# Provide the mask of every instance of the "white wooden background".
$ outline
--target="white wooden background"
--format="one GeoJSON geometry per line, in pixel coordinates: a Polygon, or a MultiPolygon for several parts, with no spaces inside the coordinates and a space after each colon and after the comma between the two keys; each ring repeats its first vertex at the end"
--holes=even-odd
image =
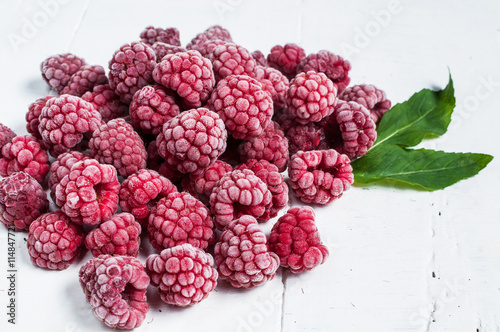
{"type": "MultiPolygon", "coordinates": [[[[245,0],[175,1],[20,0],[0,2],[0,121],[21,134],[26,133],[24,117],[28,104],[50,92],[40,76],[39,63],[48,56],[69,51],[83,57],[91,64],[106,66],[113,52],[124,43],[135,40],[146,25],[179,28],[183,46],[199,32],[214,24],[220,24],[229,29],[235,42],[251,50],[260,49],[266,55],[273,45],[294,42],[300,44],[308,53],[326,49],[344,56],[352,62],[352,83],[371,83],[385,90],[394,103],[404,101],[421,88],[444,88],[450,71],[455,83],[457,106],[449,131],[444,137],[424,142],[422,146],[449,151],[490,153],[496,157],[478,176],[433,193],[380,185],[362,187],[355,185],[341,199],[326,207],[316,209],[318,227],[331,255],[326,263],[313,271],[297,275],[279,273],[273,281],[253,290],[236,290],[222,282],[206,300],[192,308],[178,309],[163,304],[152,289],[149,293],[151,309],[139,331],[486,331],[500,331],[500,210],[498,200],[499,173],[500,63],[500,2],[465,0],[429,1],[382,0],[344,1],[253,1],[245,0]]],[[[18,297],[17,325],[7,324],[7,231],[0,232],[0,331],[109,331],[93,315],[78,285],[78,269],[91,253],[63,272],[45,271],[31,266],[25,244],[26,233],[17,233],[18,297]]],[[[263,226],[269,232],[273,220],[263,226]]],[[[148,252],[143,252],[140,257],[143,262],[148,252]]]]}

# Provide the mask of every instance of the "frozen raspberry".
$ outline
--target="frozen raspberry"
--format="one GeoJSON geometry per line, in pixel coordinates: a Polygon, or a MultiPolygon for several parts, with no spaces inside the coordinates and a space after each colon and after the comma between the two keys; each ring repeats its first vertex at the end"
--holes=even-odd
{"type": "Polygon", "coordinates": [[[296,197],[305,203],[328,204],[332,201],[340,198],[345,190],[349,189],[354,180],[349,158],[345,155],[339,153],[331,148],[330,150],[299,151],[292,156],[289,164],[288,171],[290,182],[290,186],[296,197]]]}
{"type": "Polygon", "coordinates": [[[251,159],[263,159],[272,163],[278,168],[279,172],[282,172],[286,170],[287,164],[289,158],[288,145],[288,141],[285,137],[283,132],[279,128],[275,128],[274,123],[271,123],[264,131],[261,135],[241,143],[238,148],[238,153],[239,151],[241,161],[245,162],[251,159]]]}
{"type": "Polygon", "coordinates": [[[293,121],[293,123],[286,132],[285,135],[288,140],[289,144],[289,150],[290,156],[301,150],[303,151],[320,150],[328,149],[328,145],[325,140],[326,138],[323,128],[311,122],[306,124],[301,124],[293,121]]]}
{"type": "Polygon", "coordinates": [[[384,91],[377,88],[373,85],[365,84],[355,85],[347,88],[339,95],[339,99],[346,101],[351,101],[356,102],[367,108],[370,112],[370,116],[376,125],[380,120],[385,112],[391,108],[391,101],[387,99],[386,95],[384,91]]]}
{"type": "Polygon", "coordinates": [[[260,222],[267,221],[270,213],[270,209],[272,205],[272,194],[267,187],[266,183],[254,174],[251,170],[245,169],[241,170],[234,170],[224,175],[218,182],[213,189],[210,198],[210,205],[216,227],[222,231],[231,221],[244,215],[250,215],[256,218],[260,222]]]}
{"type": "Polygon", "coordinates": [[[70,53],[65,53],[52,56],[49,57],[41,63],[41,71],[43,79],[58,93],[60,93],[68,83],[73,74],[80,70],[80,68],[86,64],[85,60],[70,53]]]}
{"type": "Polygon", "coordinates": [[[199,51],[207,41],[218,39],[227,42],[232,42],[231,36],[228,30],[225,29],[218,25],[214,25],[206,29],[204,32],[200,33],[187,44],[186,48],[189,50],[195,50],[199,51]]]}
{"type": "Polygon", "coordinates": [[[267,57],[268,64],[272,67],[277,69],[287,76],[288,79],[292,79],[296,74],[297,70],[297,66],[306,55],[304,49],[297,45],[292,43],[288,43],[283,46],[277,45],[272,48],[270,53],[267,57]]]}
{"type": "Polygon", "coordinates": [[[93,90],[85,93],[82,97],[85,101],[90,102],[94,107],[101,115],[103,121],[105,122],[119,117],[123,117],[127,115],[129,106],[121,101],[118,95],[110,88],[109,84],[100,85],[94,86],[93,90]]]}
{"type": "Polygon", "coordinates": [[[212,93],[209,104],[212,109],[217,112],[225,124],[228,131],[234,138],[239,139],[248,140],[261,134],[265,128],[269,125],[273,114],[273,103],[271,97],[262,89],[262,84],[255,79],[245,75],[230,75],[224,79],[220,80],[212,93]]]}
{"type": "Polygon", "coordinates": [[[71,76],[67,84],[61,92],[63,94],[68,94],[77,96],[81,96],[87,92],[92,90],[94,86],[106,84],[108,83],[108,79],[106,75],[103,67],[99,65],[86,65],[82,67],[81,66],[80,70],[71,76]]]}
{"type": "Polygon", "coordinates": [[[111,219],[101,224],[96,228],[89,232],[85,238],[85,245],[87,249],[91,250],[93,255],[96,257],[103,254],[118,255],[123,255],[137,257],[141,240],[140,241],[141,226],[135,219],[133,215],[129,213],[114,214],[111,219]]]}
{"type": "Polygon", "coordinates": [[[169,54],[173,54],[179,52],[186,52],[187,50],[183,47],[169,44],[162,42],[156,42],[151,46],[154,51],[155,51],[157,62],[161,62],[161,61],[165,55],[169,54]]]}
{"type": "Polygon", "coordinates": [[[196,304],[208,297],[209,293],[214,290],[217,284],[218,275],[217,270],[213,267],[214,261],[211,255],[206,253],[202,250],[187,243],[170,248],[165,249],[159,254],[153,254],[148,257],[146,261],[146,270],[150,277],[152,286],[157,287],[161,298],[165,303],[175,305],[180,307],[184,307],[196,304]]]}
{"type": "Polygon", "coordinates": [[[51,198],[55,201],[56,200],[55,195],[57,186],[64,176],[70,173],[70,170],[73,165],[79,161],[88,159],[92,158],[88,155],[77,151],[71,151],[59,155],[55,161],[50,165],[50,168],[48,184],[50,191],[51,198]]]}
{"type": "Polygon", "coordinates": [[[373,144],[377,137],[377,133],[375,128],[375,124],[370,116],[370,112],[363,106],[355,102],[349,102],[339,101],[334,109],[334,113],[323,121],[321,123],[325,130],[329,146],[339,152],[347,155],[351,160],[364,155],[373,144]]]}
{"type": "Polygon", "coordinates": [[[77,96],[66,95],[62,95],[57,98],[52,98],[48,100],[40,115],[39,131],[44,142],[50,146],[49,151],[52,156],[56,157],[60,154],[74,149],[84,139],[84,134],[95,131],[100,125],[102,120],[101,116],[90,103],[77,96]]]}
{"type": "Polygon", "coordinates": [[[69,267],[79,255],[81,246],[84,240],[84,233],[82,227],[72,223],[66,215],[60,211],[45,213],[32,222],[29,228],[29,232],[27,241],[28,253],[33,264],[39,267],[55,270],[63,270],[69,267]]]}
{"type": "Polygon", "coordinates": [[[122,256],[100,255],[102,256],[92,258],[79,269],[79,283],[86,296],[87,301],[91,306],[97,318],[107,326],[111,328],[130,330],[140,326],[144,320],[146,315],[149,310],[146,294],[150,279],[140,261],[134,257],[122,256]]]}
{"type": "Polygon", "coordinates": [[[293,273],[299,273],[305,270],[309,271],[321,264],[326,260],[329,254],[328,249],[321,241],[318,229],[315,224],[315,214],[313,209],[308,206],[303,207],[293,207],[288,210],[286,214],[279,218],[276,224],[272,228],[269,240],[270,250],[276,253],[280,259],[280,265],[286,268],[290,268],[293,273]]]}
{"type": "Polygon", "coordinates": [[[109,85],[124,103],[130,103],[135,92],[144,86],[153,83],[152,72],[156,65],[156,55],[153,49],[145,43],[139,42],[131,42],[133,43],[123,45],[120,49],[116,51],[109,63],[109,85]]]}
{"type": "Polygon", "coordinates": [[[268,251],[266,236],[260,228],[256,219],[249,215],[243,215],[239,219],[233,220],[222,234],[220,240],[215,246],[215,263],[221,279],[226,280],[234,287],[239,288],[252,288],[263,284],[269,280],[273,279],[279,266],[279,258],[275,253],[268,251]]]}
{"type": "MultiPolygon", "coordinates": [[[[42,139],[38,128],[39,124],[39,117],[42,111],[43,107],[45,107],[47,100],[55,97],[52,96],[48,96],[38,99],[29,105],[28,110],[25,116],[26,122],[27,122],[26,127],[27,131],[33,136],[38,139],[42,139]]],[[[0,147],[3,145],[0,138],[0,147]]]]}
{"type": "Polygon", "coordinates": [[[20,171],[27,173],[37,180],[41,184],[42,184],[49,170],[49,161],[47,152],[44,150],[40,141],[30,135],[24,136],[17,136],[12,139],[11,142],[4,145],[1,150],[0,159],[0,176],[5,177],[20,171]]]}
{"type": "Polygon", "coordinates": [[[129,108],[129,110],[133,125],[135,128],[139,128],[142,132],[155,135],[158,135],[164,123],[171,119],[179,114],[181,110],[176,101],[176,96],[174,92],[159,85],[149,85],[142,88],[135,93],[129,108]]]}
{"type": "Polygon", "coordinates": [[[160,28],[156,28],[152,26],[147,26],[145,30],[140,33],[140,37],[142,42],[149,45],[152,45],[157,42],[160,42],[176,46],[181,46],[180,40],[179,31],[177,28],[165,28],[167,29],[160,28]]]}
{"type": "Polygon", "coordinates": [[[41,186],[35,179],[25,172],[16,172],[7,177],[0,180],[0,221],[6,228],[10,228],[16,231],[27,231],[31,223],[42,214],[48,210],[49,203],[46,194],[41,186]]]}
{"type": "Polygon", "coordinates": [[[252,52],[251,55],[255,60],[257,65],[263,66],[264,67],[268,67],[268,64],[266,56],[259,50],[256,50],[252,52]]]}
{"type": "Polygon", "coordinates": [[[232,43],[227,43],[216,47],[207,55],[213,65],[213,70],[215,74],[216,82],[230,75],[245,75],[253,77],[256,64],[249,51],[243,47],[232,43]]]}
{"type": "Polygon", "coordinates": [[[94,226],[101,222],[109,220],[116,211],[118,206],[118,198],[120,186],[117,176],[116,170],[112,165],[100,164],[94,159],[86,159],[76,163],[70,168],[70,173],[63,177],[56,188],[56,204],[61,207],[62,211],[71,218],[72,221],[78,224],[86,224],[94,226]]]}
{"type": "Polygon", "coordinates": [[[336,84],[339,93],[343,91],[349,85],[350,77],[348,76],[351,66],[349,62],[341,57],[325,50],[322,50],[317,53],[310,54],[300,62],[297,68],[297,72],[306,72],[311,71],[322,72],[336,84]]]}
{"type": "Polygon", "coordinates": [[[196,49],[203,57],[209,58],[209,54],[213,51],[214,48],[218,46],[227,44],[229,42],[219,39],[216,39],[212,40],[208,40],[204,43],[200,44],[196,49]]]}
{"type": "Polygon", "coordinates": [[[166,197],[159,200],[156,206],[151,211],[148,222],[148,238],[153,247],[159,252],[164,249],[187,243],[203,250],[215,242],[215,235],[213,231],[214,226],[210,212],[203,203],[195,198],[190,194],[186,192],[172,192],[166,197]]]}
{"type": "Polygon", "coordinates": [[[119,202],[122,211],[130,212],[142,226],[146,226],[150,212],[156,205],[159,200],[171,193],[177,191],[176,187],[166,177],[162,176],[156,171],[147,169],[141,169],[123,181],[119,194],[120,201],[119,202]]]}
{"type": "Polygon", "coordinates": [[[304,124],[310,122],[317,122],[329,115],[333,112],[333,107],[337,100],[337,88],[331,80],[324,74],[313,71],[299,73],[295,76],[290,83],[287,98],[288,111],[294,118],[298,122],[304,124]]]}
{"type": "Polygon", "coordinates": [[[192,194],[192,195],[200,200],[207,206],[209,205],[209,201],[210,195],[213,189],[216,184],[220,179],[225,174],[232,171],[233,169],[229,164],[221,160],[218,160],[206,168],[203,169],[203,172],[196,174],[191,173],[183,179],[182,184],[184,190],[192,194]]]}
{"type": "Polygon", "coordinates": [[[269,67],[256,66],[255,71],[255,75],[257,79],[262,85],[264,90],[268,92],[271,96],[273,101],[274,108],[277,109],[277,108],[281,109],[286,106],[286,99],[287,93],[289,86],[289,82],[288,78],[275,68],[269,67]]]}
{"type": "Polygon", "coordinates": [[[124,119],[118,118],[110,121],[95,130],[89,142],[90,154],[100,163],[113,165],[116,169],[119,175],[125,177],[141,169],[146,168],[147,158],[147,153],[143,141],[131,125],[127,123],[124,119]]]}
{"type": "Polygon", "coordinates": [[[11,142],[11,141],[16,135],[10,128],[0,123],[0,149],[6,144],[11,142]]]}
{"type": "Polygon", "coordinates": [[[175,91],[179,96],[183,98],[185,104],[189,107],[199,107],[207,101],[215,84],[215,80],[211,62],[206,58],[202,57],[200,53],[196,51],[188,51],[186,52],[181,52],[166,55],[158,64],[153,71],[153,77],[156,82],[175,91]]]}
{"type": "Polygon", "coordinates": [[[282,175],[276,166],[266,160],[261,160],[251,159],[235,167],[236,170],[248,169],[255,173],[255,175],[261,179],[267,186],[272,195],[272,204],[269,210],[269,214],[268,219],[277,216],[278,212],[286,206],[288,202],[288,195],[289,189],[282,175]]]}
{"type": "Polygon", "coordinates": [[[176,167],[178,171],[184,174],[187,173],[199,172],[204,168],[215,162],[219,156],[223,153],[226,148],[227,134],[224,123],[216,113],[206,108],[199,108],[183,112],[166,123],[156,140],[160,156],[164,158],[169,165],[176,167]]]}

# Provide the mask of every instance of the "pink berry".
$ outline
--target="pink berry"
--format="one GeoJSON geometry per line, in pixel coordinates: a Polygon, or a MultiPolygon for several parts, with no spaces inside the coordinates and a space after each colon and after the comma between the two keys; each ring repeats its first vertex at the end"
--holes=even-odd
{"type": "Polygon", "coordinates": [[[94,107],[101,115],[103,121],[106,122],[113,119],[124,116],[128,114],[128,105],[122,102],[117,94],[110,87],[108,83],[103,85],[98,85],[94,86],[92,92],[89,91],[82,95],[82,99],[86,101],[91,103],[94,107]]]}
{"type": "Polygon", "coordinates": [[[391,101],[387,99],[386,95],[384,91],[377,88],[373,85],[365,84],[355,85],[347,88],[340,94],[339,99],[346,101],[352,101],[362,105],[370,111],[370,115],[375,124],[379,122],[385,112],[391,108],[391,101]]]}
{"type": "Polygon", "coordinates": [[[154,42],[151,47],[155,51],[156,57],[158,63],[168,54],[173,54],[179,52],[186,52],[187,50],[183,47],[169,44],[162,42],[154,42]]]}
{"type": "Polygon", "coordinates": [[[71,75],[70,79],[67,84],[61,92],[61,94],[68,94],[78,96],[80,97],[87,92],[92,90],[94,86],[106,84],[108,83],[108,79],[106,75],[103,67],[98,65],[85,65],[80,68],[77,72],[71,75]]]}
{"type": "Polygon", "coordinates": [[[273,100],[273,104],[275,109],[283,109],[286,105],[286,100],[287,92],[289,88],[289,82],[288,78],[275,68],[269,67],[255,66],[255,74],[256,78],[262,85],[264,90],[268,92],[273,100]]]}
{"type": "Polygon", "coordinates": [[[118,118],[109,121],[95,130],[89,142],[90,153],[99,163],[113,165],[116,169],[119,175],[125,177],[136,172],[140,169],[146,168],[147,158],[147,153],[143,141],[131,125],[127,123],[124,119],[118,118]]]}
{"type": "Polygon", "coordinates": [[[211,62],[196,51],[189,51],[166,55],[158,64],[153,71],[154,81],[166,87],[175,91],[179,96],[183,98],[185,104],[189,107],[199,107],[207,101],[215,84],[215,80],[211,62]]]}
{"type": "Polygon", "coordinates": [[[86,65],[85,60],[70,53],[65,53],[48,57],[48,58],[41,63],[41,71],[43,79],[58,93],[60,93],[68,83],[71,76],[79,70],[82,66],[86,65]]]}
{"type": "Polygon", "coordinates": [[[70,173],[70,170],[73,165],[79,161],[89,159],[91,159],[90,155],[84,154],[80,152],[76,151],[71,151],[59,155],[55,161],[50,165],[50,168],[48,184],[50,191],[51,198],[56,201],[55,195],[57,186],[64,176],[70,173]]]}
{"type": "Polygon", "coordinates": [[[161,298],[165,303],[175,305],[180,307],[184,307],[196,304],[208,297],[209,293],[213,291],[217,285],[218,271],[213,267],[214,261],[211,255],[207,254],[202,250],[186,243],[172,248],[165,249],[159,254],[153,254],[148,257],[146,261],[146,270],[150,277],[152,286],[157,287],[161,298]]]}
{"type": "Polygon", "coordinates": [[[320,123],[311,122],[304,124],[299,123],[294,120],[292,116],[285,112],[278,117],[276,119],[285,133],[285,136],[288,140],[290,156],[299,151],[321,150],[328,149],[328,145],[326,141],[324,129],[319,125],[320,123]]]}
{"type": "Polygon", "coordinates": [[[208,40],[205,42],[199,45],[196,49],[201,55],[209,59],[209,55],[217,46],[224,45],[231,42],[219,39],[214,39],[212,40],[208,40]]]}
{"type": "Polygon", "coordinates": [[[218,81],[230,75],[241,75],[254,76],[254,71],[256,64],[249,51],[243,47],[232,43],[227,43],[217,46],[208,54],[208,58],[212,63],[216,81],[218,81]]]}
{"type": "Polygon", "coordinates": [[[142,42],[149,45],[152,45],[157,42],[160,42],[176,46],[180,46],[182,44],[180,43],[179,30],[176,28],[165,28],[167,29],[160,28],[156,28],[152,26],[147,26],[145,30],[140,33],[140,37],[142,42]]]}
{"type": "Polygon", "coordinates": [[[288,113],[298,122],[304,124],[310,122],[317,122],[329,115],[333,112],[333,107],[337,100],[337,88],[329,78],[325,74],[311,71],[307,72],[302,72],[298,74],[291,80],[287,98],[288,113]]]}
{"type": "MultiPolygon", "coordinates": [[[[28,110],[25,116],[26,122],[26,128],[29,133],[36,138],[41,140],[42,138],[39,131],[39,117],[42,111],[43,107],[45,107],[47,100],[55,97],[51,96],[47,96],[38,99],[34,102],[29,105],[28,110]]],[[[0,139],[0,149],[2,145],[3,146],[0,139]]]]}
{"type": "Polygon", "coordinates": [[[288,170],[291,188],[297,198],[305,203],[328,204],[334,200],[340,198],[345,190],[349,189],[354,180],[349,158],[345,155],[341,154],[331,148],[330,150],[299,151],[291,157],[288,170]]]}
{"type": "Polygon", "coordinates": [[[138,327],[142,324],[149,309],[146,294],[150,279],[145,270],[141,262],[136,258],[128,256],[120,256],[102,255],[97,257],[93,257],[82,266],[79,271],[79,283],[86,296],[86,299],[92,308],[97,318],[107,326],[114,329],[116,328],[130,330],[138,327]]]}
{"type": "Polygon", "coordinates": [[[123,45],[120,49],[116,51],[109,63],[109,85],[124,103],[130,103],[135,92],[144,86],[153,83],[152,72],[156,65],[156,55],[153,49],[148,45],[142,42],[131,42],[133,43],[123,45]]]}
{"type": "Polygon", "coordinates": [[[288,43],[283,46],[277,45],[272,48],[270,53],[267,57],[268,64],[272,67],[277,69],[287,76],[288,79],[292,79],[296,74],[297,70],[297,66],[300,62],[305,56],[305,52],[304,49],[297,45],[292,43],[288,43]]]}
{"type": "Polygon", "coordinates": [[[214,187],[210,197],[210,205],[216,227],[222,231],[231,221],[244,215],[251,215],[261,222],[267,221],[269,217],[269,213],[272,203],[272,194],[265,183],[250,170],[245,169],[241,170],[234,170],[224,175],[214,187]]]}
{"type": "Polygon", "coordinates": [[[41,142],[29,134],[25,136],[17,136],[12,138],[11,142],[4,145],[1,150],[0,157],[0,176],[6,177],[16,172],[24,172],[30,175],[42,184],[49,170],[49,160],[47,152],[43,147],[41,142]]]}
{"type": "Polygon", "coordinates": [[[219,241],[215,246],[215,262],[220,279],[227,280],[233,287],[240,288],[251,288],[259,286],[272,279],[273,279],[279,266],[279,258],[275,253],[268,251],[266,236],[260,228],[258,222],[254,217],[248,215],[244,215],[237,219],[233,220],[223,232],[219,241]]]}
{"type": "Polygon", "coordinates": [[[119,203],[122,211],[130,212],[142,226],[147,226],[147,222],[151,211],[156,205],[159,200],[171,193],[177,191],[176,187],[165,177],[153,170],[146,169],[142,169],[126,178],[121,185],[119,193],[119,203]]]}
{"type": "Polygon", "coordinates": [[[224,122],[228,131],[234,138],[239,139],[248,140],[256,136],[260,135],[269,124],[273,114],[273,103],[269,94],[264,91],[260,82],[253,78],[243,75],[231,75],[219,81],[211,95],[209,106],[211,109],[218,113],[221,118],[224,122]]]}
{"type": "Polygon", "coordinates": [[[228,30],[225,29],[218,25],[214,25],[206,29],[204,32],[200,33],[189,42],[186,47],[189,50],[195,50],[200,51],[200,49],[204,47],[204,44],[211,40],[218,39],[227,42],[232,42],[231,36],[228,30]]]}
{"type": "Polygon", "coordinates": [[[32,222],[29,228],[29,232],[27,241],[28,253],[33,264],[39,267],[54,270],[63,270],[69,267],[79,255],[81,245],[84,239],[84,233],[82,227],[72,223],[66,215],[60,211],[45,213],[32,222]]]}
{"type": "Polygon", "coordinates": [[[294,273],[299,273],[305,270],[309,271],[321,264],[323,264],[329,255],[328,249],[321,241],[319,233],[315,223],[315,214],[313,209],[307,205],[303,207],[292,207],[282,216],[278,220],[271,230],[269,241],[270,250],[276,253],[279,257],[281,266],[289,269],[294,273]]]}
{"type": "Polygon", "coordinates": [[[251,56],[255,59],[257,65],[263,66],[264,67],[268,67],[268,64],[266,56],[259,50],[254,50],[256,51],[251,52],[251,56]]]}
{"type": "Polygon", "coordinates": [[[95,226],[101,222],[109,220],[116,211],[118,206],[118,197],[120,186],[118,181],[116,169],[110,165],[100,164],[96,159],[86,159],[76,163],[70,168],[70,173],[64,176],[56,188],[56,203],[66,215],[70,217],[72,221],[78,224],[84,224],[95,226]]]}
{"type": "Polygon", "coordinates": [[[31,223],[42,214],[48,210],[49,204],[47,196],[42,187],[35,179],[25,172],[16,172],[7,177],[0,179],[0,221],[6,228],[10,228],[16,231],[27,231],[31,223]]]}
{"type": "Polygon", "coordinates": [[[6,144],[11,142],[11,141],[16,135],[10,128],[0,123],[0,150],[6,144]]]}
{"type": "Polygon", "coordinates": [[[214,226],[210,212],[201,202],[188,193],[184,192],[172,192],[166,197],[159,200],[155,208],[153,208],[150,214],[148,224],[148,238],[154,248],[159,252],[167,248],[171,248],[181,244],[188,243],[195,247],[202,249],[207,249],[215,240],[215,235],[213,231],[214,226]]]}
{"type": "Polygon", "coordinates": [[[123,255],[137,257],[138,255],[140,243],[141,225],[137,222],[132,214],[128,213],[120,213],[112,216],[110,220],[104,222],[89,232],[85,238],[85,244],[86,248],[92,251],[92,255],[96,257],[103,254],[116,255],[123,255]]]}

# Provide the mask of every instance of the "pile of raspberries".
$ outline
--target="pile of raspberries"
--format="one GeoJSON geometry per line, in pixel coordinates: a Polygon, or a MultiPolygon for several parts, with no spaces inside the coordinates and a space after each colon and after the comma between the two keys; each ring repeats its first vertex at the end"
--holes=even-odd
{"type": "Polygon", "coordinates": [[[324,205],[340,198],[353,182],[351,161],[364,155],[377,137],[376,126],[391,104],[382,90],[368,84],[350,85],[350,62],[327,50],[309,54],[296,44],[276,45],[266,57],[260,50],[251,51],[234,42],[228,30],[214,25],[194,37],[184,48],[176,28],[158,28],[149,26],[137,36],[141,39],[124,45],[112,55],[107,72],[102,66],[89,64],[81,57],[68,53],[51,56],[41,63],[41,73],[54,95],[43,96],[29,105],[26,115],[26,135],[19,135],[0,123],[0,220],[6,228],[28,232],[27,245],[31,261],[42,269],[65,270],[87,249],[93,256],[79,269],[79,282],[87,300],[98,319],[111,328],[132,329],[141,325],[149,309],[146,295],[148,286],[156,287],[162,300],[168,304],[183,307],[193,305],[205,299],[222,279],[237,288],[254,288],[272,279],[280,266],[295,274],[310,270],[325,262],[329,253],[320,238],[311,206],[289,206],[289,193],[304,203],[324,205]],[[145,234],[156,253],[140,261],[141,233],[145,234]],[[265,234],[260,224],[276,217],[270,234],[265,234]]]}

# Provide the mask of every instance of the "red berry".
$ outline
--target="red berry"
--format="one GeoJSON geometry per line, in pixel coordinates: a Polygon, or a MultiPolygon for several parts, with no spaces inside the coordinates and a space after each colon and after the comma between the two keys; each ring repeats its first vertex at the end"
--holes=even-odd
{"type": "Polygon", "coordinates": [[[55,161],[50,165],[50,168],[48,184],[50,191],[50,195],[54,202],[56,201],[55,195],[57,186],[64,176],[70,173],[70,170],[73,165],[79,161],[89,159],[91,158],[90,155],[84,154],[80,152],[76,151],[71,151],[59,155],[55,161]]]}
{"type": "Polygon", "coordinates": [[[106,75],[103,67],[98,65],[86,65],[81,67],[78,71],[71,76],[67,84],[61,92],[61,94],[68,94],[77,96],[81,96],[87,92],[92,90],[94,86],[106,84],[108,83],[108,79],[106,75]]]}
{"type": "Polygon", "coordinates": [[[275,68],[269,67],[255,66],[255,75],[257,79],[262,85],[264,90],[268,92],[271,96],[273,103],[275,109],[283,109],[286,105],[286,100],[287,92],[289,88],[289,82],[288,78],[275,68]]]}
{"type": "Polygon", "coordinates": [[[297,70],[297,66],[300,62],[305,56],[305,52],[304,49],[297,45],[292,43],[288,43],[283,46],[277,45],[272,48],[270,53],[267,57],[268,64],[272,67],[277,69],[287,76],[288,79],[292,79],[296,74],[297,70]]]}
{"type": "Polygon", "coordinates": [[[117,94],[110,87],[108,83],[103,85],[98,85],[94,86],[92,92],[88,91],[81,98],[86,101],[91,103],[94,107],[101,115],[103,121],[105,122],[119,117],[123,117],[128,114],[128,105],[122,102],[117,94]]]}
{"type": "MultiPolygon", "coordinates": [[[[47,100],[55,97],[52,96],[48,96],[38,99],[29,105],[28,110],[25,117],[27,123],[26,128],[29,133],[36,138],[41,140],[42,138],[39,131],[39,117],[42,111],[43,107],[45,107],[47,100]]],[[[3,145],[0,139],[0,149],[2,145],[3,145]]]]}
{"type": "Polygon", "coordinates": [[[173,54],[179,52],[186,52],[187,50],[183,47],[169,44],[162,42],[154,42],[151,47],[155,51],[156,57],[158,63],[168,54],[173,54]]]}
{"type": "Polygon", "coordinates": [[[225,29],[218,25],[214,25],[206,29],[204,32],[200,33],[189,42],[186,47],[189,50],[195,50],[200,51],[201,48],[203,48],[205,43],[211,40],[217,39],[222,40],[226,42],[232,42],[231,36],[228,30],[225,29]]]}
{"type": "Polygon", "coordinates": [[[68,83],[71,76],[79,70],[82,66],[86,65],[85,60],[70,53],[65,53],[48,57],[48,58],[41,63],[41,71],[43,79],[58,93],[60,93],[68,83]]]}
{"type": "Polygon", "coordinates": [[[254,76],[254,71],[256,64],[249,51],[243,47],[232,43],[226,43],[214,47],[212,51],[208,54],[208,58],[212,63],[216,81],[218,81],[230,75],[241,75],[254,76]]]}
{"type": "Polygon", "coordinates": [[[182,44],[180,43],[179,30],[176,28],[165,28],[167,29],[160,28],[156,28],[152,26],[147,26],[145,30],[140,33],[140,37],[142,42],[149,45],[152,45],[157,42],[160,42],[176,46],[180,46],[182,44]]]}
{"type": "Polygon", "coordinates": [[[391,108],[391,101],[387,99],[386,95],[384,91],[379,89],[372,85],[366,84],[359,85],[350,86],[339,95],[339,99],[346,101],[352,101],[362,105],[370,111],[370,115],[375,124],[379,122],[385,112],[391,108]]]}
{"type": "Polygon", "coordinates": [[[11,141],[16,135],[10,128],[0,123],[0,149],[6,144],[11,142],[11,141]]]}

